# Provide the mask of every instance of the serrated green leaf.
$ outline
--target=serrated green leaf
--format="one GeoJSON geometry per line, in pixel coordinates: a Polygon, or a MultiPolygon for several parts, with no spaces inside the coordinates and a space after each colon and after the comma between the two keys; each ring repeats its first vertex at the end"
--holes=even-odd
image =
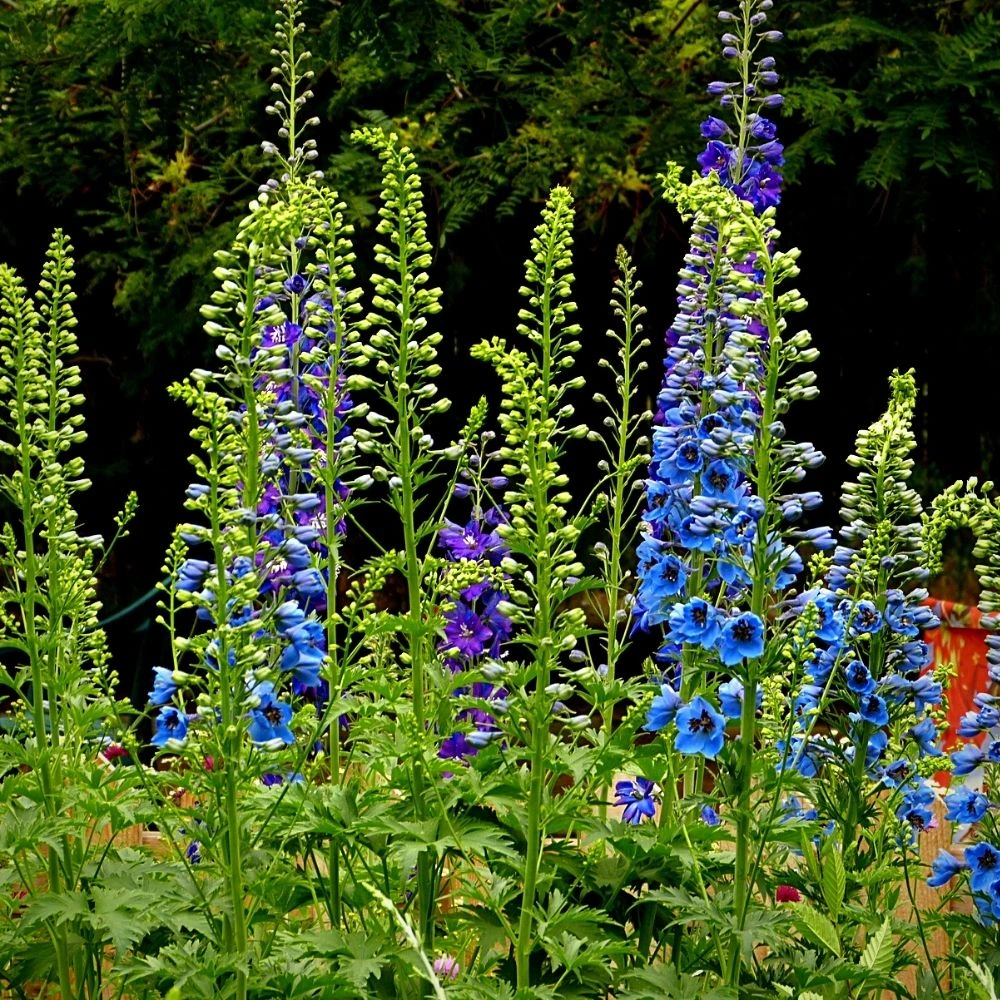
{"type": "Polygon", "coordinates": [[[831,915],[834,919],[838,917],[844,900],[846,885],[846,875],[841,853],[837,845],[832,844],[824,859],[822,888],[824,900],[831,915]]]}
{"type": "Polygon", "coordinates": [[[805,904],[797,904],[795,913],[794,922],[801,934],[813,943],[823,947],[832,952],[839,957],[841,953],[841,943],[836,928],[829,918],[814,908],[805,904]]]}
{"type": "Polygon", "coordinates": [[[823,998],[820,994],[810,991],[806,991],[798,994],[798,1000],[823,1000],[823,998]]]}
{"type": "Polygon", "coordinates": [[[891,918],[887,918],[879,929],[870,935],[860,959],[861,966],[883,976],[889,975],[892,969],[893,961],[894,945],[891,927],[891,918]]]}

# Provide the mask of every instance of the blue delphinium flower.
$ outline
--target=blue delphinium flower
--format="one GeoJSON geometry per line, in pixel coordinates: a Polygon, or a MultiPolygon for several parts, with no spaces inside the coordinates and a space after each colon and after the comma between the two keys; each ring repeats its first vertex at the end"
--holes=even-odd
{"type": "Polygon", "coordinates": [[[868,694],[860,697],[858,713],[863,720],[879,727],[888,725],[889,721],[888,709],[885,700],[876,694],[868,694]]]}
{"type": "Polygon", "coordinates": [[[688,704],[677,711],[675,719],[677,734],[674,745],[678,752],[689,755],[699,755],[710,759],[716,757],[723,745],[725,736],[725,719],[703,696],[696,696],[688,704]]]}
{"type": "Polygon", "coordinates": [[[155,723],[156,729],[151,741],[153,745],[162,748],[182,744],[186,739],[188,731],[188,722],[186,714],[174,706],[162,707],[156,718],[155,723]]]}
{"type": "Polygon", "coordinates": [[[990,808],[990,801],[984,794],[972,788],[961,786],[952,790],[945,796],[946,814],[946,819],[960,824],[973,824],[979,822],[990,808]]]}
{"type": "Polygon", "coordinates": [[[700,817],[705,824],[711,827],[718,827],[721,823],[721,819],[716,810],[709,805],[704,805],[700,812],[700,817]]]}
{"type": "Polygon", "coordinates": [[[276,699],[273,685],[269,682],[261,682],[255,686],[253,693],[259,700],[257,706],[251,709],[249,731],[251,739],[259,746],[267,746],[277,744],[291,745],[295,739],[288,725],[291,720],[293,712],[291,706],[276,699]]]}
{"type": "Polygon", "coordinates": [[[986,758],[984,751],[974,743],[969,743],[950,754],[952,765],[952,776],[957,777],[965,777],[980,767],[986,758]]]}
{"type": "Polygon", "coordinates": [[[670,629],[669,637],[675,641],[695,643],[707,649],[712,649],[721,634],[719,614],[713,605],[699,597],[693,597],[685,603],[675,605],[669,617],[670,629]]]}
{"type": "Polygon", "coordinates": [[[679,694],[671,685],[663,684],[660,688],[660,694],[654,697],[647,713],[647,719],[643,728],[653,732],[660,731],[673,721],[678,710],[683,704],[679,694]]]}
{"type": "Polygon", "coordinates": [[[876,685],[866,664],[859,660],[853,659],[843,665],[844,672],[846,676],[848,689],[856,694],[863,695],[869,695],[875,693],[876,685]]]}
{"type": "Polygon", "coordinates": [[[745,612],[727,620],[722,628],[719,652],[722,663],[728,666],[735,665],[744,659],[760,657],[764,651],[764,624],[757,615],[745,612]]]}
{"type": "Polygon", "coordinates": [[[897,818],[909,825],[915,835],[933,826],[935,822],[933,807],[936,800],[936,793],[927,783],[920,779],[915,779],[906,787],[901,803],[896,812],[897,818]]]}
{"type": "Polygon", "coordinates": [[[174,679],[174,671],[157,665],[154,669],[154,686],[147,697],[151,705],[160,706],[167,704],[178,690],[178,686],[174,679]]]}
{"type": "Polygon", "coordinates": [[[940,748],[939,743],[940,736],[937,725],[931,716],[925,715],[919,722],[908,730],[907,736],[917,744],[919,756],[943,756],[943,752],[940,748]]]}
{"type": "Polygon", "coordinates": [[[964,849],[964,860],[970,871],[970,886],[973,892],[981,893],[988,891],[990,887],[1000,876],[1000,851],[990,843],[983,841],[964,849]]]}
{"type": "Polygon", "coordinates": [[[616,796],[614,805],[625,808],[622,817],[624,822],[635,825],[640,824],[645,819],[654,818],[656,809],[655,784],[642,776],[637,778],[618,781],[615,786],[616,796]]]}
{"type": "Polygon", "coordinates": [[[932,875],[927,879],[927,885],[933,888],[940,887],[946,884],[962,871],[968,870],[968,865],[944,849],[940,849],[938,854],[931,864],[932,875]]]}

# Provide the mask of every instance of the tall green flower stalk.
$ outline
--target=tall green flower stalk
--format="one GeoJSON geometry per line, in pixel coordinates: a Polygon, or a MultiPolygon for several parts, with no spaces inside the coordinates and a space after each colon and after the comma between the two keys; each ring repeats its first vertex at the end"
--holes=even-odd
{"type": "Polygon", "coordinates": [[[637,409],[640,377],[649,365],[639,357],[650,344],[650,339],[641,337],[643,328],[640,320],[647,310],[638,304],[636,296],[642,287],[627,251],[619,245],[615,257],[620,276],[615,280],[611,308],[621,325],[621,332],[609,328],[607,335],[617,346],[617,367],[602,357],[600,367],[615,371],[615,398],[611,402],[604,393],[595,394],[594,401],[609,411],[604,420],[608,433],[591,432],[590,437],[603,445],[606,455],[597,464],[604,477],[598,488],[595,513],[602,515],[607,525],[607,540],[595,548],[603,570],[600,618],[602,616],[606,698],[601,703],[603,740],[607,746],[614,731],[614,715],[624,691],[616,681],[618,662],[627,645],[625,620],[631,596],[628,584],[630,573],[626,564],[638,535],[642,482],[635,476],[650,461],[646,449],[650,440],[638,431],[652,417],[651,413],[637,409]]]}
{"type": "MultiPolygon", "coordinates": [[[[5,402],[0,418],[0,450],[8,471],[0,477],[0,492],[19,519],[4,525],[0,538],[3,577],[0,601],[6,610],[0,618],[0,648],[6,651],[0,684],[14,696],[13,731],[0,738],[0,770],[21,769],[0,783],[0,825],[13,819],[21,829],[37,824],[37,840],[16,844],[12,856],[27,902],[11,950],[14,956],[31,942],[31,930],[44,927],[62,996],[95,996],[101,992],[101,942],[85,930],[86,920],[60,918],[58,900],[77,891],[85,863],[94,864],[93,840],[108,817],[98,808],[91,817],[80,812],[86,797],[78,788],[84,771],[97,789],[102,785],[97,757],[106,737],[116,731],[119,707],[108,693],[115,678],[108,672],[104,634],[98,626],[95,569],[103,542],[99,535],[81,536],[72,499],[90,486],[80,458],[69,453],[83,441],[79,368],[70,361],[76,353],[72,247],[59,229],[50,243],[37,294],[31,298],[18,274],[0,264],[0,394],[5,402]],[[79,947],[80,936],[94,947],[79,947]]],[[[118,520],[120,533],[136,509],[133,495],[118,520]]],[[[119,828],[114,822],[101,834],[113,839],[119,828]]],[[[100,877],[100,860],[89,877],[100,877]]]]}
{"type": "MultiPolygon", "coordinates": [[[[404,539],[400,567],[406,582],[408,609],[400,624],[406,646],[401,658],[409,670],[414,750],[408,763],[412,776],[412,801],[418,820],[428,818],[427,757],[434,755],[428,707],[430,672],[444,670],[433,646],[434,625],[425,602],[431,586],[427,562],[437,526],[437,512],[427,514],[424,488],[444,457],[458,457],[451,449],[436,449],[425,422],[449,409],[450,400],[438,396],[435,381],[442,371],[436,360],[441,334],[427,330],[430,318],[440,311],[440,289],[428,287],[431,244],[428,240],[422,192],[414,158],[396,135],[370,128],[357,132],[353,138],[375,149],[383,166],[383,186],[377,233],[389,241],[376,245],[373,308],[359,327],[372,332],[360,349],[360,359],[374,363],[375,378],[356,376],[352,385],[373,390],[389,414],[369,413],[368,422],[375,431],[359,436],[376,463],[372,475],[388,484],[390,505],[399,518],[404,539]]],[[[426,851],[417,858],[417,931],[428,950],[433,945],[436,892],[433,862],[426,851]]]]}
{"type": "Polygon", "coordinates": [[[510,618],[524,629],[522,640],[534,656],[520,680],[527,737],[527,789],[523,894],[514,947],[517,990],[526,990],[531,986],[530,964],[536,916],[535,909],[547,833],[546,809],[553,773],[549,766],[554,706],[564,686],[555,682],[559,654],[573,649],[583,612],[559,609],[583,570],[574,550],[581,531],[574,519],[567,519],[568,477],[561,471],[559,461],[567,439],[587,435],[586,425],[566,426],[574,407],[565,399],[570,391],[582,387],[583,378],[564,379],[563,373],[573,365],[573,356],[580,348],[580,327],[568,321],[576,306],[570,298],[573,214],[570,193],[565,188],[554,188],[531,243],[533,255],[526,263],[526,282],[521,291],[528,305],[519,312],[518,332],[527,342],[527,349],[511,348],[499,339],[476,346],[472,354],[493,364],[502,380],[501,427],[505,438],[500,453],[512,483],[505,496],[510,512],[510,523],[499,530],[511,552],[501,565],[512,575],[510,618]]]}

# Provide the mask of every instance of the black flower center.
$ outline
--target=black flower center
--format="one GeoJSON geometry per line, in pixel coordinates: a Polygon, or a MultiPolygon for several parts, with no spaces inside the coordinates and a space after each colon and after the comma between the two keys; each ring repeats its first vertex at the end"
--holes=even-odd
{"type": "Polygon", "coordinates": [[[715,722],[709,712],[706,710],[697,718],[692,718],[689,723],[689,730],[693,733],[703,732],[708,733],[712,733],[715,728],[715,722]]]}
{"type": "Polygon", "coordinates": [[[731,477],[727,474],[718,470],[714,470],[708,477],[711,485],[716,491],[723,491],[727,489],[729,485],[731,477]]]}

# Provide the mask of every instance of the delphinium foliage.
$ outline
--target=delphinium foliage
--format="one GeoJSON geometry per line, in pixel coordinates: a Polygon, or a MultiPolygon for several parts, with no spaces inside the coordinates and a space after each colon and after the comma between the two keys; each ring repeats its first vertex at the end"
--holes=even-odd
{"type": "MultiPolygon", "coordinates": [[[[0,703],[4,725],[0,742],[0,948],[4,984],[20,994],[33,980],[53,980],[63,996],[103,997],[106,953],[121,952],[135,941],[136,915],[149,905],[149,894],[119,899],[111,887],[141,879],[142,871],[122,858],[120,837],[144,812],[135,793],[134,769],[119,767],[124,752],[117,741],[128,706],[115,701],[104,636],[97,623],[96,574],[105,549],[102,537],[82,534],[72,501],[90,485],[76,449],[85,438],[76,354],[72,248],[63,232],[56,230],[49,245],[37,292],[33,296],[13,269],[0,264],[0,392],[5,400],[0,424],[1,486],[5,520],[0,536],[2,614],[0,618],[0,703]]],[[[120,534],[136,510],[132,495],[116,521],[120,534]]]]}
{"type": "MultiPolygon", "coordinates": [[[[918,964],[943,988],[914,899],[921,835],[937,821],[938,715],[944,689],[920,635],[935,624],[920,588],[946,522],[974,519],[986,564],[984,610],[996,611],[992,532],[1000,517],[981,492],[949,491],[923,522],[912,475],[914,376],[892,373],[888,411],[859,434],[842,498],[840,537],[812,520],[821,498],[803,482],[823,455],[785,429],[792,404],[815,397],[811,336],[798,328],[797,250],[782,250],[775,215],[782,185],[771,0],[747,0],[719,14],[730,78],[709,85],[723,110],[704,121],[700,173],[687,184],[670,164],[663,188],[692,228],[653,415],[642,412],[642,290],[627,252],[618,250],[606,382],[593,397],[606,414],[598,430],[575,416],[587,380],[573,369],[591,334],[575,321],[572,195],[553,189],[530,241],[514,334],[478,343],[471,363],[500,380],[497,414],[481,399],[448,441],[430,241],[417,162],[397,134],[367,127],[353,136],[381,162],[382,190],[368,284],[359,282],[345,206],[318,170],[300,0],[278,11],[272,92],[278,142],[262,143],[273,167],[229,249],[216,254],[218,288],[202,311],[218,364],[171,387],[194,418],[190,521],[178,526],[167,555],[160,614],[171,635],[171,660],[152,673],[144,726],[120,734],[93,598],[94,539],[79,536],[69,498],[83,484],[79,460],[63,454],[79,440],[67,245],[57,233],[35,307],[12,272],[1,269],[3,390],[12,400],[3,484],[24,525],[6,529],[5,664],[15,735],[4,739],[2,882],[9,889],[0,970],[17,988],[50,979],[62,995],[203,997],[468,998],[836,997],[907,991],[896,975],[918,964]],[[142,802],[153,817],[158,856],[120,850],[114,839],[142,802]],[[655,652],[639,677],[624,669],[640,633],[654,635],[655,652]],[[152,766],[115,767],[123,750],[152,766]]],[[[992,745],[969,744],[951,756],[956,779],[982,764],[986,791],[954,786],[945,801],[948,818],[984,827],[960,858],[941,855],[930,880],[967,879],[984,936],[998,919],[997,838],[990,815],[992,745]]],[[[971,738],[997,723],[990,694],[959,734],[971,738]]]]}

